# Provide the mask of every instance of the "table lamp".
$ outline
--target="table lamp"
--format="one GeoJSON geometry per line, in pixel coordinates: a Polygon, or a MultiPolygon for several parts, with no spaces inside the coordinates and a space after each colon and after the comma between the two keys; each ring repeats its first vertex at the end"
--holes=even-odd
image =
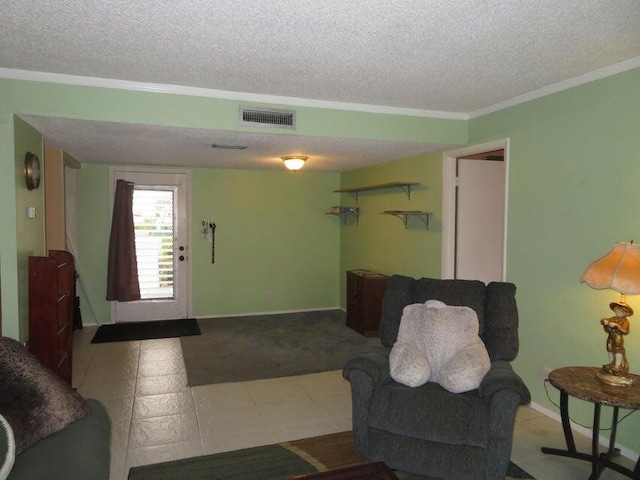
{"type": "Polygon", "coordinates": [[[610,363],[604,364],[596,377],[605,384],[616,386],[629,386],[633,384],[633,379],[628,376],[629,369],[624,346],[624,336],[629,333],[629,324],[627,317],[633,315],[633,310],[626,302],[626,295],[635,295],[640,294],[640,245],[634,244],[632,240],[630,243],[616,242],[613,248],[607,255],[592,262],[585,270],[580,281],[595,289],[611,289],[621,294],[620,300],[609,305],[615,316],[608,318],[603,318],[600,322],[608,336],[606,345],[610,363]]]}

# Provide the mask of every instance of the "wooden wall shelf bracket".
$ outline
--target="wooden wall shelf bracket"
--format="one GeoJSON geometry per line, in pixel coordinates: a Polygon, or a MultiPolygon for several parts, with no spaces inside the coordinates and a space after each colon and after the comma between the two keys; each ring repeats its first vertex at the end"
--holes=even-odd
{"type": "Polygon", "coordinates": [[[336,213],[328,212],[325,214],[330,215],[339,216],[342,220],[342,224],[346,225],[347,218],[355,216],[356,220],[356,225],[359,225],[359,213],[336,213]]]}
{"type": "Polygon", "coordinates": [[[400,219],[403,223],[406,230],[408,223],[408,218],[412,217],[416,217],[420,219],[424,223],[427,230],[429,229],[429,218],[430,214],[429,212],[417,211],[390,210],[389,210],[381,213],[381,214],[394,216],[400,219]]]}

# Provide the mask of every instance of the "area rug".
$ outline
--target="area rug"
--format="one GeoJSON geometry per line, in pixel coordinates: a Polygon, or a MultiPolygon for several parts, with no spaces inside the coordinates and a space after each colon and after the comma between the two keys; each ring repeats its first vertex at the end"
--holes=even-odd
{"type": "Polygon", "coordinates": [[[202,336],[181,338],[182,349],[189,386],[292,376],[341,369],[350,358],[366,353],[387,351],[377,338],[363,337],[345,325],[345,313],[340,310],[329,310],[286,314],[208,319],[198,319],[202,336]]]}
{"type": "Polygon", "coordinates": [[[200,335],[200,329],[195,319],[176,319],[174,320],[165,320],[123,323],[105,325],[101,325],[92,339],[91,343],[100,343],[155,339],[200,335]]]}
{"type": "MultiPolygon", "coordinates": [[[[353,441],[352,431],[341,433],[234,451],[179,460],[152,465],[131,468],[128,476],[129,480],[254,480],[281,480],[301,475],[337,469],[368,462],[357,455],[353,441]]],[[[505,479],[534,479],[531,476],[511,462],[505,479]]],[[[427,477],[396,471],[396,476],[401,480],[430,480],[427,477]]]]}

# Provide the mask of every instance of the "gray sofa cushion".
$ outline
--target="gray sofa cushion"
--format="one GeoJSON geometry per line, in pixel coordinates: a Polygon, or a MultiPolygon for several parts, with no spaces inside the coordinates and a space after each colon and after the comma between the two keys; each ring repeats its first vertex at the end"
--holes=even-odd
{"type": "MultiPolygon", "coordinates": [[[[383,459],[387,465],[394,465],[394,469],[409,472],[417,469],[423,472],[429,471],[428,478],[445,478],[459,480],[476,480],[488,477],[484,476],[483,466],[486,462],[486,449],[482,448],[428,441],[424,439],[399,435],[386,431],[381,431],[372,429],[370,433],[371,443],[371,459],[383,459]],[[455,471],[455,477],[450,473],[455,471]]],[[[426,478],[422,476],[412,478],[426,478]]]]}
{"type": "Polygon", "coordinates": [[[111,424],[105,408],[100,402],[91,399],[87,401],[91,411],[83,418],[74,422],[64,429],[45,438],[32,447],[16,457],[15,464],[7,480],[42,480],[53,479],[76,480],[108,480],[110,473],[110,436],[111,424]]]}
{"type": "Polygon", "coordinates": [[[13,430],[16,443],[16,454],[19,454],[43,438],[64,428],[72,422],[85,416],[90,408],[84,399],[59,377],[45,367],[21,343],[3,336],[0,340],[0,413],[7,419],[13,430]]]}
{"type": "Polygon", "coordinates": [[[477,390],[461,394],[451,394],[439,385],[430,382],[420,387],[412,388],[394,382],[384,387],[376,389],[371,397],[368,425],[373,428],[409,437],[418,438],[438,443],[465,445],[486,448],[489,430],[488,425],[489,417],[486,403],[479,400],[477,390]],[[456,412],[452,415],[447,415],[443,412],[456,412]]]}

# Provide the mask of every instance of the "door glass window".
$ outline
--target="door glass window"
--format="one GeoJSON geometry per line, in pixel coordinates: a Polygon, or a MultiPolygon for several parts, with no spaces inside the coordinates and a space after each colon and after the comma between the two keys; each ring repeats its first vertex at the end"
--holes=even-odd
{"type": "Polygon", "coordinates": [[[174,206],[175,188],[169,187],[136,187],[134,188],[133,203],[133,209],[138,275],[142,300],[167,299],[173,299],[175,295],[174,288],[174,206]]]}

